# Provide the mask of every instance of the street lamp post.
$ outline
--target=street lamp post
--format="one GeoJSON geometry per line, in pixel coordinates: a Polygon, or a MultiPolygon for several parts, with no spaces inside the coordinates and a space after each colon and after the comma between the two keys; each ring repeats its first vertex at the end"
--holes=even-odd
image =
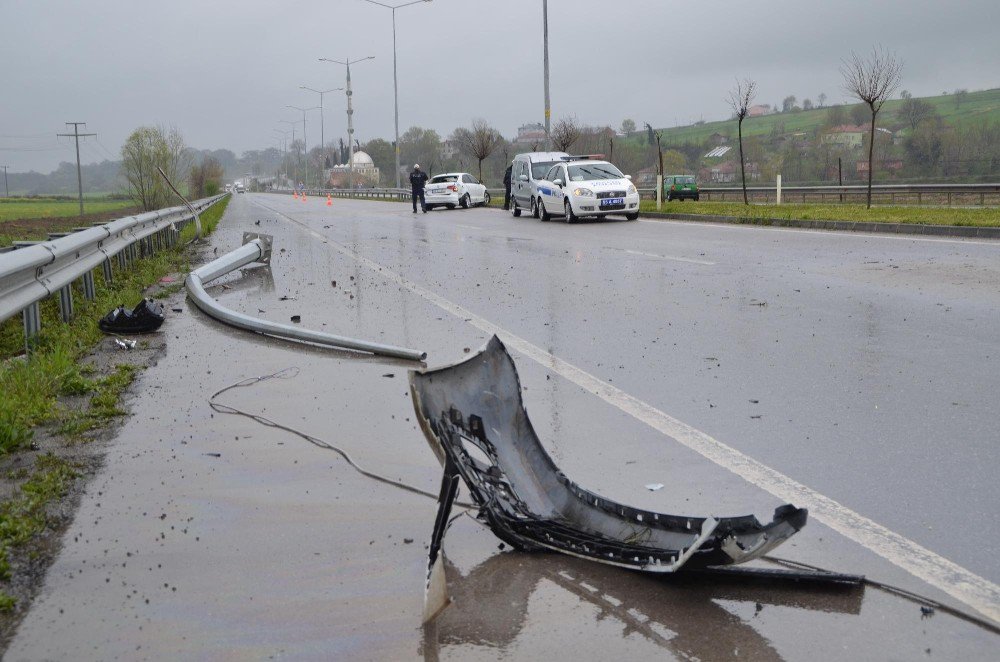
{"type": "Polygon", "coordinates": [[[306,132],[306,111],[317,109],[318,107],[303,108],[291,105],[285,106],[302,112],[303,135],[304,147],[303,146],[305,160],[304,165],[304,177],[306,186],[308,189],[308,152],[306,132]]]}
{"type": "Polygon", "coordinates": [[[545,151],[550,151],[550,124],[551,114],[549,84],[549,61],[548,38],[548,23],[547,0],[543,0],[543,46],[544,54],[543,58],[544,78],[544,94],[545,140],[545,151]]]}
{"type": "Polygon", "coordinates": [[[292,131],[284,131],[277,129],[273,129],[273,131],[281,135],[280,142],[282,150],[282,164],[284,167],[286,181],[287,179],[287,142],[289,133],[295,133],[292,131]]]}
{"type": "Polygon", "coordinates": [[[364,0],[372,4],[391,9],[392,13],[393,39],[394,95],[394,109],[395,115],[394,119],[395,135],[395,180],[397,189],[401,187],[400,162],[399,127],[398,88],[397,71],[396,42],[396,27],[395,16],[396,10],[405,7],[423,2],[430,2],[433,0],[414,0],[396,5],[391,5],[382,3],[375,0],[364,0]]]}
{"type": "Polygon", "coordinates": [[[323,100],[323,96],[327,93],[335,91],[341,91],[345,88],[336,88],[325,90],[317,90],[313,88],[305,86],[300,86],[300,89],[311,91],[320,94],[320,104],[319,106],[321,118],[321,150],[325,150],[325,136],[324,121],[323,100]]]}
{"type": "Polygon", "coordinates": [[[320,61],[330,62],[340,64],[346,66],[346,90],[349,148],[348,177],[348,188],[353,190],[353,170],[354,140],[352,96],[351,83],[350,64],[375,59],[373,55],[352,61],[349,58],[344,61],[340,61],[326,58],[319,58],[320,61]]]}
{"type": "MultiPolygon", "coordinates": [[[[295,140],[296,142],[295,135],[295,126],[297,122],[282,119],[278,122],[291,125],[292,140],[291,143],[294,147],[295,140]]],[[[294,187],[294,181],[293,183],[293,189],[294,187]]],[[[286,173],[287,176],[287,170],[286,173]]]]}

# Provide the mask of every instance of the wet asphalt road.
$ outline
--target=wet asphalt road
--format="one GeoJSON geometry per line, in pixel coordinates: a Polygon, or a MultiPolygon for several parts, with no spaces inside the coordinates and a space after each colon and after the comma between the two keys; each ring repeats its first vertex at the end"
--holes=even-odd
{"type": "MultiPolygon", "coordinates": [[[[235,197],[212,243],[222,253],[238,246],[243,230],[274,234],[275,254],[270,271],[251,270],[210,291],[227,306],[283,323],[297,313],[306,327],[427,350],[429,366],[458,361],[485,341],[482,318],[991,582],[1000,582],[996,415],[1000,394],[1000,243],[873,236],[661,222],[548,223],[486,209],[412,215],[407,204],[309,200],[251,194],[235,197]]],[[[453,604],[432,631],[419,630],[424,550],[435,510],[432,501],[362,478],[331,453],[249,420],[211,413],[205,398],[238,379],[297,366],[297,376],[227,393],[224,400],[342,445],[367,467],[434,491],[440,472],[413,419],[402,362],[303,348],[237,332],[185,307],[163,327],[170,340],[167,356],[140,378],[130,419],[109,451],[107,467],[92,485],[40,596],[8,652],[8,659],[240,659],[269,657],[370,659],[569,658],[644,655],[681,659],[990,659],[997,651],[995,636],[943,613],[922,619],[919,606],[876,590],[819,592],[790,587],[665,582],[569,559],[500,552],[491,532],[462,517],[446,538],[453,604]]],[[[546,366],[515,352],[531,419],[558,464],[576,481],[611,498],[667,513],[727,515],[754,513],[764,521],[781,500],[686,448],[546,366]],[[642,488],[650,481],[666,484],[658,493],[642,488]]],[[[894,583],[973,612],[972,608],[815,520],[777,555],[894,583]]]]}

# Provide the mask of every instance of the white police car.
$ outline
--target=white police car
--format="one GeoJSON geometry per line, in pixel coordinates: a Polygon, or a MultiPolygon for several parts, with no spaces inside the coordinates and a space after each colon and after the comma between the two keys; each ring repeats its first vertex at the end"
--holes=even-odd
{"type": "Polygon", "coordinates": [[[639,194],[631,179],[610,162],[597,160],[568,160],[552,165],[542,181],[538,182],[536,204],[543,221],[549,221],[552,215],[562,216],[570,223],[584,216],[600,217],[613,214],[623,215],[629,220],[639,219],[639,194]]]}

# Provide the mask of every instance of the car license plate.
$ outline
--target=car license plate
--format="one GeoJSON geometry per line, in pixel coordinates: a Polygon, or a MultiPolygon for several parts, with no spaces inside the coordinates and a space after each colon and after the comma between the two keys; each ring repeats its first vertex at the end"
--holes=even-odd
{"type": "Polygon", "coordinates": [[[602,199],[600,203],[601,206],[622,205],[624,204],[624,198],[608,198],[606,199],[602,199]]]}

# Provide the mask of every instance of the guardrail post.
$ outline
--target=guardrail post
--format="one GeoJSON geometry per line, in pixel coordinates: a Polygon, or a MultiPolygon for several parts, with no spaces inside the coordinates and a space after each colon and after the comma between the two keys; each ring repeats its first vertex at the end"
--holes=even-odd
{"type": "Polygon", "coordinates": [[[112,265],[110,259],[105,259],[102,264],[102,268],[105,284],[110,286],[113,280],[112,271],[112,265]]]}
{"type": "Polygon", "coordinates": [[[71,285],[66,285],[58,290],[60,315],[63,322],[71,322],[73,315],[73,302],[71,285]]]}
{"type": "Polygon", "coordinates": [[[39,302],[34,302],[27,307],[22,311],[26,350],[30,350],[31,344],[31,340],[39,334],[41,327],[39,302]]]}
{"type": "Polygon", "coordinates": [[[89,271],[82,276],[84,295],[86,299],[92,301],[96,299],[96,290],[93,271],[89,271]]]}

